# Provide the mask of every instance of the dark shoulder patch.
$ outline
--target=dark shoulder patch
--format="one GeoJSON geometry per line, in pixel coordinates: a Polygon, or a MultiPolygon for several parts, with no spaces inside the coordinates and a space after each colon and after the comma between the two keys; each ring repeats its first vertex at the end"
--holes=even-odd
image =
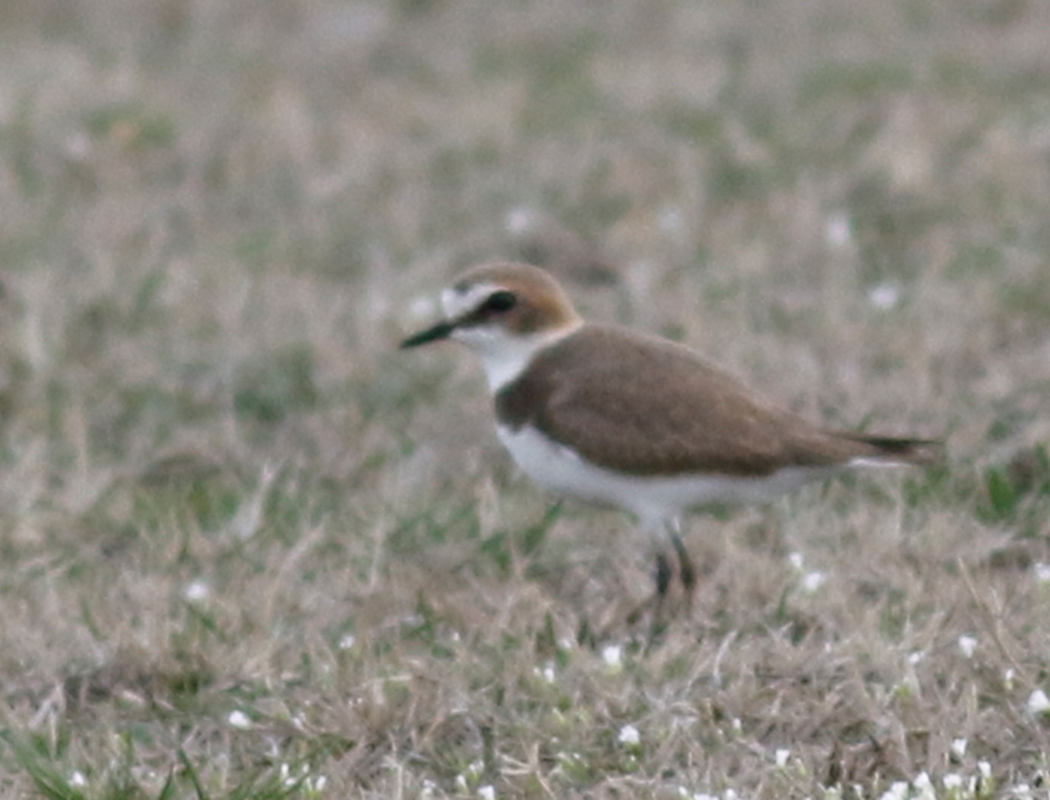
{"type": "Polygon", "coordinates": [[[549,389],[542,380],[536,377],[535,371],[530,370],[495,394],[495,410],[497,419],[500,424],[517,431],[534,420],[549,394],[549,389]]]}
{"type": "Polygon", "coordinates": [[[588,363],[587,347],[579,347],[594,334],[587,328],[542,350],[535,355],[528,369],[516,379],[498,391],[495,396],[495,411],[499,423],[517,431],[529,423],[544,428],[543,423],[551,396],[567,373],[572,373],[588,363]]]}

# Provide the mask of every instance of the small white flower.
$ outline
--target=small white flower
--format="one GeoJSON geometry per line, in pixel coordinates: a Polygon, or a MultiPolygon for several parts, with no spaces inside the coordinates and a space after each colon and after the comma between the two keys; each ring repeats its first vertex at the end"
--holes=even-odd
{"type": "Polygon", "coordinates": [[[963,737],[953,739],[951,746],[951,753],[957,758],[961,758],[965,756],[968,744],[968,739],[963,737]]]}
{"type": "Polygon", "coordinates": [[[435,301],[431,296],[418,296],[410,301],[407,309],[409,318],[416,321],[428,320],[437,315],[439,310],[435,301]]]}
{"type": "Polygon", "coordinates": [[[529,231],[534,228],[537,222],[537,213],[532,209],[525,206],[519,206],[512,209],[507,213],[504,223],[507,231],[513,235],[521,235],[529,231]]]}
{"type": "Polygon", "coordinates": [[[892,783],[889,789],[881,795],[880,800],[905,800],[908,794],[909,786],[907,782],[901,781],[897,781],[892,783]]]}
{"type": "Polygon", "coordinates": [[[936,794],[932,782],[927,773],[923,770],[914,780],[912,785],[916,792],[916,798],[919,800],[936,800],[936,794]]]}
{"type": "Polygon", "coordinates": [[[949,773],[944,775],[942,782],[946,790],[960,789],[963,787],[964,783],[963,777],[956,773],[949,773]]]}
{"type": "Polygon", "coordinates": [[[327,779],[325,775],[319,775],[311,781],[307,779],[308,791],[318,794],[322,793],[327,783],[327,779]]]}
{"type": "Polygon", "coordinates": [[[1039,583],[1046,583],[1050,582],[1050,564],[1039,562],[1034,567],[1036,579],[1039,583]]]}
{"type": "Polygon", "coordinates": [[[88,782],[84,774],[78,770],[75,770],[70,777],[70,785],[79,788],[83,788],[87,786],[88,782]]]}
{"type": "Polygon", "coordinates": [[[629,724],[622,727],[619,732],[618,739],[619,743],[630,746],[637,745],[640,743],[640,733],[634,725],[629,724]]]}
{"type": "Polygon", "coordinates": [[[849,216],[843,213],[837,213],[828,218],[825,233],[826,240],[830,245],[841,247],[849,244],[852,239],[852,224],[849,216]]]}
{"type": "Polygon", "coordinates": [[[778,768],[783,768],[787,765],[790,755],[790,750],[785,748],[780,748],[775,751],[775,763],[778,768]]]}
{"type": "Polygon", "coordinates": [[[496,796],[495,788],[491,785],[487,784],[486,785],[480,786],[477,791],[478,796],[484,800],[495,800],[496,796]]]}
{"type": "Polygon", "coordinates": [[[977,763],[977,767],[982,779],[987,780],[991,778],[992,774],[991,766],[989,762],[985,760],[982,760],[977,763]]]}
{"type": "Polygon", "coordinates": [[[826,575],[818,571],[814,571],[806,574],[802,581],[802,587],[804,591],[811,594],[817,591],[823,585],[826,580],[826,575]]]}
{"type": "Polygon", "coordinates": [[[796,551],[789,554],[788,559],[791,566],[798,571],[802,570],[804,562],[804,555],[800,552],[796,551]]]}
{"type": "Polygon", "coordinates": [[[76,131],[66,139],[65,143],[67,156],[74,161],[82,161],[91,153],[91,140],[89,136],[82,131],[76,131]]]}
{"type": "Polygon", "coordinates": [[[978,642],[978,638],[968,635],[961,635],[958,640],[958,646],[963,656],[968,659],[972,658],[975,652],[978,642]]]}
{"type": "Polygon", "coordinates": [[[1035,715],[1045,713],[1050,710],[1050,699],[1042,689],[1037,689],[1032,692],[1027,701],[1026,707],[1029,713],[1035,715]]]}
{"type": "Polygon", "coordinates": [[[602,650],[602,657],[607,667],[614,671],[619,671],[622,667],[622,646],[618,645],[607,645],[602,650]]]}
{"type": "Polygon", "coordinates": [[[919,651],[915,651],[910,653],[908,657],[908,661],[909,665],[915,666],[924,660],[926,656],[925,652],[919,651]]]}
{"type": "Polygon", "coordinates": [[[899,301],[899,289],[893,284],[885,283],[872,287],[868,293],[868,299],[871,305],[879,310],[889,310],[895,307],[899,301]]]}
{"type": "Polygon", "coordinates": [[[671,206],[666,206],[659,211],[658,220],[659,227],[663,230],[670,232],[678,230],[681,226],[681,214],[678,208],[671,206]]]}
{"type": "Polygon", "coordinates": [[[295,775],[290,774],[289,765],[285,763],[281,763],[280,775],[282,781],[286,787],[290,788],[296,785],[299,779],[295,775]]]}
{"type": "Polygon", "coordinates": [[[183,591],[183,596],[186,601],[193,603],[200,603],[206,601],[211,594],[211,590],[208,584],[202,580],[195,580],[187,585],[183,591]]]}
{"type": "Polygon", "coordinates": [[[339,649],[344,651],[352,649],[356,644],[356,636],[353,634],[345,634],[340,640],[338,644],[339,649]]]}
{"type": "Polygon", "coordinates": [[[253,724],[251,718],[244,712],[240,710],[233,710],[228,716],[228,722],[230,726],[240,730],[248,730],[252,728],[253,724]]]}
{"type": "Polygon", "coordinates": [[[541,673],[544,680],[549,684],[553,684],[556,679],[556,674],[555,667],[553,662],[548,662],[543,668],[541,673]]]}

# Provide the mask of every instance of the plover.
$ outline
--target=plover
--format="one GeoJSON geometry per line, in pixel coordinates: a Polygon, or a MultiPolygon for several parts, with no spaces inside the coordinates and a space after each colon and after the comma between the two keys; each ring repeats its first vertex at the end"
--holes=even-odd
{"type": "Polygon", "coordinates": [[[804,484],[851,468],[931,463],[940,457],[940,444],[933,440],[877,436],[824,428],[761,400],[738,380],[683,345],[623,327],[583,321],[558,283],[542,269],[522,263],[488,262],[469,270],[441,295],[444,319],[400,343],[406,349],[445,339],[459,340],[480,357],[494,400],[498,436],[520,468],[537,483],[559,495],[618,507],[634,515],[656,545],[656,599],[661,605],[672,580],[671,549],[677,556],[678,576],[689,599],[693,592],[697,573],[680,536],[680,517],[688,510],[711,505],[762,503],[804,484]]]}

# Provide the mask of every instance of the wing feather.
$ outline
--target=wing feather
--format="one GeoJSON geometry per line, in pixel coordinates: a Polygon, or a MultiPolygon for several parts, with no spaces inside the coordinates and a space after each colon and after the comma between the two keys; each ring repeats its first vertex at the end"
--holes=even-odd
{"type": "Polygon", "coordinates": [[[857,458],[894,464],[935,462],[943,452],[939,441],[874,436],[824,429],[757,399],[742,383],[681,345],[612,326],[590,325],[540,353],[522,376],[496,396],[497,416],[514,430],[529,423],[586,458],[629,474],[718,474],[762,477],[788,466],[822,467],[846,464],[857,458]]]}
{"type": "Polygon", "coordinates": [[[642,338],[615,327],[591,326],[540,355],[533,368],[499,401],[502,415],[535,425],[553,439],[573,446],[583,457],[635,475],[656,469],[665,474],[718,472],[745,475],[766,475],[790,462],[793,447],[782,431],[788,415],[756,402],[738,381],[677,344],[654,338],[642,338]]]}

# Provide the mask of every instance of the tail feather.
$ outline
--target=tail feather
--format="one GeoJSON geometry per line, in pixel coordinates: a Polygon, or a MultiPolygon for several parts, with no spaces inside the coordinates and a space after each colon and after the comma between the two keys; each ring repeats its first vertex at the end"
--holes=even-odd
{"type": "Polygon", "coordinates": [[[870,446],[871,452],[858,455],[860,459],[873,459],[891,464],[896,463],[922,465],[931,465],[943,461],[945,456],[944,443],[939,440],[874,436],[859,434],[851,434],[849,438],[870,446]]]}

